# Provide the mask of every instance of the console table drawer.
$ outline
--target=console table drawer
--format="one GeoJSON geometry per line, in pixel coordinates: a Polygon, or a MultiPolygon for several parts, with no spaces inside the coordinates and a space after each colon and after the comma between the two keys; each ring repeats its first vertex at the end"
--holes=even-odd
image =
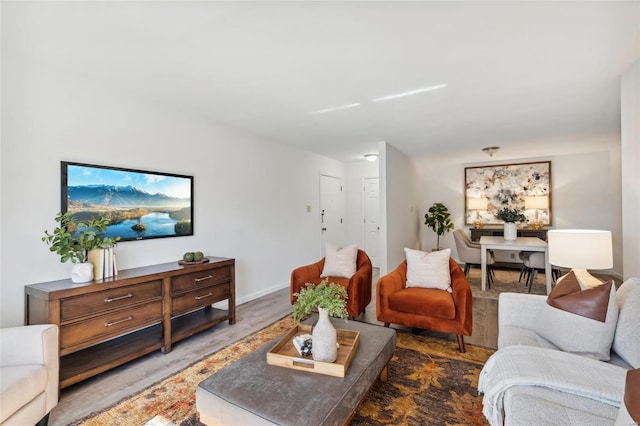
{"type": "Polygon", "coordinates": [[[171,290],[172,294],[183,291],[200,288],[221,282],[219,281],[229,280],[231,277],[231,266],[223,266],[225,267],[214,268],[202,271],[190,273],[178,276],[172,278],[171,283],[171,290]]]}
{"type": "Polygon", "coordinates": [[[230,294],[228,285],[221,284],[223,285],[218,285],[200,288],[172,298],[172,310],[171,315],[178,315],[192,311],[212,304],[225,299],[229,298],[230,294]]]}
{"type": "Polygon", "coordinates": [[[67,298],[61,299],[61,321],[65,321],[81,317],[90,314],[98,313],[145,301],[146,300],[162,297],[162,280],[155,281],[129,286],[110,289],[98,292],[67,298]]]}
{"type": "Polygon", "coordinates": [[[129,331],[135,330],[162,320],[162,300],[156,301],[122,310],[115,312],[110,312],[97,317],[62,326],[60,331],[61,337],[61,354],[66,349],[82,344],[91,344],[91,342],[104,340],[113,336],[117,336],[129,331]]]}

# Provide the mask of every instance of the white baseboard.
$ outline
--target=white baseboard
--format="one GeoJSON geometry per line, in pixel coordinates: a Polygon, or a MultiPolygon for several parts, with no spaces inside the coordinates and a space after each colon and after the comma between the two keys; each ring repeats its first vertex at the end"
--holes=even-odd
{"type": "MultiPolygon", "coordinates": [[[[285,282],[281,283],[273,286],[240,298],[236,298],[236,306],[259,298],[279,290],[290,287],[289,281],[285,282]]],[[[227,301],[223,301],[212,305],[214,308],[223,309],[227,309],[228,306],[227,301]]]]}

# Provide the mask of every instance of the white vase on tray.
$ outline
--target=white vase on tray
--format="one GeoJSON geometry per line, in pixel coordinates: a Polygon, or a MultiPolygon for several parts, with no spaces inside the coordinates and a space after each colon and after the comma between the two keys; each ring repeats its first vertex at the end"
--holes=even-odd
{"type": "Polygon", "coordinates": [[[319,314],[319,318],[312,331],[312,353],[314,361],[327,362],[334,362],[337,358],[337,332],[329,318],[328,311],[322,308],[318,308],[319,314]]]}

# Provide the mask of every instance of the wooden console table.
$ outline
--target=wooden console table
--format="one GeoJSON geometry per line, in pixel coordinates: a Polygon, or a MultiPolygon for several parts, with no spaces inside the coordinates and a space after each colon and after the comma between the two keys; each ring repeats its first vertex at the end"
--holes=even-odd
{"type": "MultiPolygon", "coordinates": [[[[482,236],[503,236],[504,232],[503,227],[497,228],[485,227],[479,229],[473,228],[470,229],[471,235],[471,240],[475,242],[479,242],[482,236]]],[[[547,229],[534,230],[532,229],[517,229],[517,237],[535,237],[540,239],[547,242],[547,229]]]]}
{"type": "Polygon", "coordinates": [[[124,270],[114,277],[78,285],[70,280],[61,280],[25,286],[25,323],[29,325],[48,323],[59,325],[60,379],[60,388],[66,387],[159,349],[166,353],[171,351],[171,344],[228,320],[230,324],[235,324],[235,259],[208,257],[211,262],[183,267],[174,262],[124,270]],[[210,305],[228,299],[228,310],[216,309],[210,305]]]}

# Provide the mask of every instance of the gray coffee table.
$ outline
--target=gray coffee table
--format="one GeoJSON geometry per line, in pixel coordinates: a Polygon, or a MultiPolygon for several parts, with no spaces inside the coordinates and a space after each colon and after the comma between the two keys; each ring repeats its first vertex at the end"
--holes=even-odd
{"type": "Polygon", "coordinates": [[[210,426],[217,425],[344,425],[350,420],[359,404],[378,377],[386,381],[386,367],[395,349],[396,336],[394,329],[353,321],[345,322],[338,319],[331,319],[336,328],[358,331],[360,335],[359,346],[344,378],[291,369],[267,364],[265,355],[281,339],[278,338],[232,364],[200,383],[196,391],[196,406],[202,423],[210,426]]]}

